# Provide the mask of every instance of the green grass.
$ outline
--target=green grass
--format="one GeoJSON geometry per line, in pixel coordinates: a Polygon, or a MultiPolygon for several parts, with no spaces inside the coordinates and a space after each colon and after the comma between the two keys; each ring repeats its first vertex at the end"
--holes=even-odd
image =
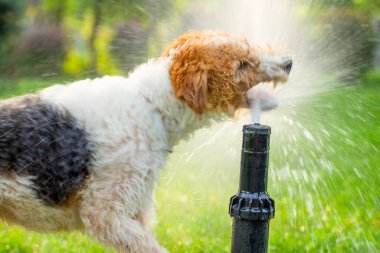
{"type": "MultiPolygon", "coordinates": [[[[361,85],[344,87],[316,96],[297,106],[289,108],[285,107],[272,113],[265,121],[272,126],[269,192],[276,201],[276,217],[270,223],[270,252],[380,252],[380,199],[379,195],[380,173],[380,80],[372,76],[361,85]]],[[[166,169],[162,171],[156,195],[158,204],[156,232],[159,241],[172,252],[230,252],[231,220],[227,213],[230,196],[234,194],[238,187],[241,139],[241,123],[229,123],[215,126],[210,129],[197,132],[191,141],[181,143],[170,158],[166,169]]],[[[109,252],[85,236],[78,233],[63,233],[44,235],[5,225],[0,225],[0,253],[13,252],[109,252]]],[[[27,91],[33,90],[34,84],[24,80],[18,84],[17,94],[27,91]]]]}
{"type": "Polygon", "coordinates": [[[38,91],[40,89],[44,88],[53,84],[64,84],[77,79],[74,77],[66,77],[58,76],[56,77],[44,77],[36,78],[38,77],[30,78],[23,78],[17,81],[11,80],[13,79],[0,78],[0,98],[5,98],[24,94],[38,91]]]}

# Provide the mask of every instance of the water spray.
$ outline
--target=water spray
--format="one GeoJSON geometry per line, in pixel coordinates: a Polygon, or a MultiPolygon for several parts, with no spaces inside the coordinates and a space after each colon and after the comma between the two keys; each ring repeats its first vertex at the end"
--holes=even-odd
{"type": "Polygon", "coordinates": [[[252,102],[252,117],[254,124],[244,125],[243,130],[243,138],[241,158],[240,184],[238,193],[230,198],[229,213],[233,218],[232,239],[231,253],[266,253],[268,248],[269,228],[269,220],[275,217],[275,206],[274,201],[267,192],[268,167],[271,127],[259,124],[260,113],[263,108],[261,101],[263,96],[257,94],[265,94],[256,91],[256,95],[252,102]]]}
{"type": "Polygon", "coordinates": [[[260,121],[261,107],[261,106],[260,102],[258,100],[254,100],[251,106],[252,120],[253,123],[258,123],[259,125],[260,121]]]}
{"type": "Polygon", "coordinates": [[[277,107],[278,107],[279,103],[275,97],[274,94],[273,89],[267,84],[260,84],[249,90],[247,95],[250,101],[251,112],[252,122],[255,123],[260,123],[261,110],[262,111],[266,111],[271,110],[277,107]]]}

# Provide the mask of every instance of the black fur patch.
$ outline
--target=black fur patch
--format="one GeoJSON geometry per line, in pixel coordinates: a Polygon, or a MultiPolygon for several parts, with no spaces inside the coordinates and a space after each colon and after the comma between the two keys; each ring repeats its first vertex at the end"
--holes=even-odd
{"type": "Polygon", "coordinates": [[[55,108],[52,106],[41,102],[38,96],[33,95],[31,96],[26,96],[2,102],[0,100],[0,172],[3,171],[7,172],[14,171],[18,174],[32,176],[35,189],[38,195],[45,203],[54,205],[64,203],[74,191],[78,190],[81,184],[89,172],[90,164],[94,149],[89,141],[87,133],[75,120],[69,113],[55,108]]]}

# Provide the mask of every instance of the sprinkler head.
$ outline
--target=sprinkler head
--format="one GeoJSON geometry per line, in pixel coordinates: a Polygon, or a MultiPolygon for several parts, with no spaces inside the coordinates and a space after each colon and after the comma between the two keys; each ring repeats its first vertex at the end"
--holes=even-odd
{"type": "Polygon", "coordinates": [[[271,128],[268,126],[257,124],[245,125],[243,128],[243,137],[241,161],[241,165],[240,192],[257,193],[261,193],[266,192],[267,184],[268,170],[271,128]]]}
{"type": "Polygon", "coordinates": [[[240,185],[238,193],[230,198],[229,213],[233,219],[233,227],[231,253],[266,253],[268,248],[269,224],[269,220],[274,218],[275,210],[275,205],[273,200],[267,192],[267,181],[268,173],[267,173],[269,158],[269,150],[271,127],[258,124],[252,124],[243,126],[243,137],[241,163],[240,185]]]}

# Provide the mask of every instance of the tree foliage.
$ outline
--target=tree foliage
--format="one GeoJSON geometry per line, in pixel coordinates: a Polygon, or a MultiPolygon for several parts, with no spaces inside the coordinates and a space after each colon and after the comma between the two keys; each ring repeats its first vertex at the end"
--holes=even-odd
{"type": "Polygon", "coordinates": [[[24,6],[22,1],[13,0],[0,0],[0,72],[6,72],[6,69],[9,68],[8,60],[10,56],[11,45],[11,41],[12,35],[14,35],[18,32],[19,24],[19,20],[24,6]]]}
{"type": "Polygon", "coordinates": [[[320,0],[320,4],[321,3],[328,6],[343,7],[347,7],[353,9],[376,16],[380,15],[380,0],[320,0]]]}
{"type": "Polygon", "coordinates": [[[368,18],[362,15],[344,9],[342,10],[336,10],[328,13],[325,19],[326,24],[325,37],[326,48],[327,54],[334,55],[334,64],[333,68],[339,73],[340,78],[346,81],[353,81],[359,77],[372,66],[374,58],[374,52],[376,44],[376,39],[373,28],[368,18]]]}
{"type": "MultiPolygon", "coordinates": [[[[16,29],[21,22],[23,26],[21,30],[25,31],[39,26],[43,28],[48,25],[55,26],[65,36],[62,40],[63,45],[59,59],[63,59],[63,64],[56,64],[63,67],[63,71],[72,74],[81,74],[90,75],[124,73],[131,69],[135,65],[143,61],[149,56],[157,56],[162,49],[171,39],[177,35],[177,30],[192,29],[186,26],[189,14],[197,17],[200,12],[205,11],[194,7],[194,1],[186,0],[66,0],[59,1],[55,0],[0,0],[0,58],[7,62],[10,55],[4,53],[15,49],[15,45],[20,45],[19,41],[25,38],[25,32],[19,36],[16,29]]],[[[380,14],[380,0],[319,0],[312,3],[323,5],[322,12],[328,9],[352,9],[360,15],[372,17],[380,14]]],[[[37,57],[29,57],[29,66],[34,67],[37,57]]],[[[206,4],[202,4],[205,8],[213,9],[206,4]]],[[[215,0],[216,4],[220,3],[215,0]]]]}

